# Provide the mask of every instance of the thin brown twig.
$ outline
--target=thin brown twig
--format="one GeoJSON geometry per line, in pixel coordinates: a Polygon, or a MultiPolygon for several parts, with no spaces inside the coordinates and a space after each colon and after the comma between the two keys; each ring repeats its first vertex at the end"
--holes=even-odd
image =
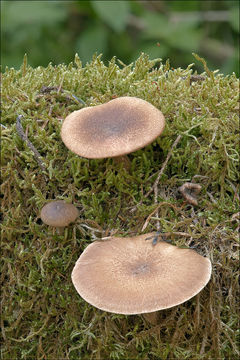
{"type": "Polygon", "coordinates": [[[161,202],[148,216],[141,230],[142,231],[144,231],[148,225],[149,222],[151,218],[158,210],[161,206],[166,205],[172,208],[177,211],[181,211],[183,207],[179,208],[170,203],[166,202],[161,202]]]}
{"type": "Polygon", "coordinates": [[[11,338],[9,339],[17,342],[23,342],[28,341],[40,333],[41,333],[41,331],[45,328],[50,317],[51,316],[47,315],[43,324],[42,327],[38,330],[34,332],[31,332],[26,338],[14,339],[16,338],[11,338]]]}
{"type": "MultiPolygon", "coordinates": [[[[153,185],[150,189],[144,196],[145,198],[148,197],[154,190],[154,203],[157,203],[158,191],[158,184],[161,177],[163,173],[172,154],[173,149],[175,148],[181,139],[182,137],[182,135],[178,135],[176,139],[171,147],[170,151],[168,153],[167,157],[158,173],[157,177],[153,185]]],[[[137,207],[138,206],[134,206],[131,210],[131,212],[135,211],[137,207]]],[[[151,177],[153,176],[152,174],[151,177]]],[[[142,203],[141,201],[140,204],[142,203]]]]}
{"type": "Polygon", "coordinates": [[[160,235],[158,235],[164,237],[179,236],[192,237],[192,234],[191,234],[184,232],[165,232],[160,235]]]}
{"type": "MultiPolygon", "coordinates": [[[[34,154],[35,158],[43,172],[46,172],[46,168],[44,164],[41,159],[41,155],[28,138],[26,134],[24,132],[21,122],[22,115],[18,115],[20,116],[17,116],[16,125],[16,129],[18,134],[21,138],[22,140],[26,142],[27,145],[34,154]]],[[[46,176],[44,175],[46,180],[47,180],[46,176]]]]}
{"type": "MultiPolygon", "coordinates": [[[[169,151],[165,161],[164,162],[158,174],[153,186],[154,194],[154,203],[157,203],[158,193],[158,187],[159,181],[166,167],[169,160],[172,155],[172,152],[181,139],[182,137],[182,135],[178,135],[176,139],[171,147],[170,151],[169,151]]],[[[156,228],[158,231],[160,227],[160,223],[159,220],[157,220],[156,228]]],[[[158,208],[156,212],[156,217],[159,217],[159,213],[158,208]]]]}
{"type": "Polygon", "coordinates": [[[153,187],[154,193],[154,202],[157,203],[158,189],[158,184],[161,177],[166,167],[169,160],[172,155],[172,152],[173,150],[177,145],[181,139],[182,137],[182,135],[178,135],[171,148],[167,155],[166,159],[163,164],[154,183],[153,187]]]}
{"type": "Polygon", "coordinates": [[[62,87],[64,80],[64,76],[66,75],[63,76],[57,91],[57,94],[59,94],[62,89],[62,87]]]}
{"type": "Polygon", "coordinates": [[[203,355],[205,351],[205,349],[207,342],[208,338],[207,340],[207,333],[205,333],[203,338],[202,343],[200,350],[200,355],[203,355]]]}
{"type": "Polygon", "coordinates": [[[234,192],[234,201],[236,197],[239,201],[240,199],[238,193],[238,191],[239,183],[236,188],[234,184],[232,184],[232,182],[227,179],[226,180],[230,185],[232,188],[234,192]]]}

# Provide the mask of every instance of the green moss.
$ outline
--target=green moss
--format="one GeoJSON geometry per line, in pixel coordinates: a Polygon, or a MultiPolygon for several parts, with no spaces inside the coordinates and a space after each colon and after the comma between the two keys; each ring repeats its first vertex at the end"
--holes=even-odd
{"type": "Polygon", "coordinates": [[[239,354],[237,344],[238,329],[237,274],[239,240],[237,235],[238,223],[239,158],[238,125],[239,100],[238,96],[239,82],[235,75],[224,76],[208,70],[205,63],[204,79],[192,82],[193,64],[186,69],[171,69],[169,63],[163,64],[158,60],[150,61],[144,53],[134,64],[126,66],[114,58],[106,66],[98,56],[83,68],[77,55],[73,64],[33,68],[28,66],[26,56],[20,70],[8,69],[2,75],[2,207],[3,214],[2,229],[2,337],[4,341],[2,359],[199,359],[236,358],[239,354]],[[90,242],[114,232],[121,236],[140,233],[148,218],[146,232],[155,231],[158,219],[164,232],[186,232],[189,237],[171,236],[173,243],[179,246],[196,246],[199,252],[209,256],[213,265],[212,280],[201,293],[184,304],[159,313],[159,326],[150,326],[139,316],[125,316],[101,312],[83,301],[73,288],[70,277],[73,266],[79,255],[90,242]],[[159,108],[166,116],[166,127],[162,135],[152,144],[129,155],[131,166],[130,173],[110,159],[92,160],[80,158],[65,147],[60,138],[61,121],[71,112],[85,106],[76,97],[91,106],[106,102],[117,96],[125,95],[143,98],[159,108]],[[60,235],[40,222],[39,213],[45,201],[56,198],[71,201],[80,209],[80,218],[60,235]],[[177,196],[177,188],[185,182],[193,180],[201,184],[203,189],[198,196],[199,207],[192,208],[177,196]],[[47,170],[43,174],[32,152],[16,133],[16,117],[23,114],[22,124],[30,140],[39,152],[47,170]],[[178,135],[183,137],[174,149],[159,183],[156,204],[153,192],[145,196],[152,187],[160,169],[178,135]],[[154,211],[159,204],[159,219],[154,211]]]}

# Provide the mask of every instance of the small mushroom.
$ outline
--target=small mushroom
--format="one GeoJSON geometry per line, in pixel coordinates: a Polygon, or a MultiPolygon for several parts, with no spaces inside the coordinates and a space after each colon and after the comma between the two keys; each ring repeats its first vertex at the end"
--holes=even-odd
{"type": "Polygon", "coordinates": [[[122,314],[152,314],[148,316],[154,319],[156,311],[173,307],[184,302],[199,293],[208,282],[211,275],[211,264],[208,258],[203,257],[193,250],[179,248],[166,242],[159,242],[153,247],[145,238],[154,236],[155,232],[134,237],[121,238],[112,236],[109,240],[91,243],[83,252],[76,263],[72,272],[72,281],[77,291],[82,298],[94,306],[105,311],[122,314]]]}
{"type": "Polygon", "coordinates": [[[194,183],[186,182],[177,190],[182,194],[186,201],[192,205],[197,206],[198,204],[196,194],[197,196],[201,189],[202,188],[201,185],[194,183]]]}
{"type": "Polygon", "coordinates": [[[79,213],[77,209],[73,204],[67,203],[65,201],[61,200],[57,200],[48,203],[44,205],[41,211],[40,216],[43,222],[48,225],[58,228],[61,228],[58,230],[60,230],[69,225],[70,223],[74,222],[79,215],[79,213]]]}
{"type": "Polygon", "coordinates": [[[161,111],[146,101],[135,97],[120,97],[103,104],[92,107],[87,107],[72,113],[64,120],[61,131],[61,136],[63,141],[68,148],[75,153],[83,157],[88,158],[98,159],[110,157],[122,159],[124,155],[135,151],[153,142],[163,131],[165,124],[165,119],[161,111]]]}

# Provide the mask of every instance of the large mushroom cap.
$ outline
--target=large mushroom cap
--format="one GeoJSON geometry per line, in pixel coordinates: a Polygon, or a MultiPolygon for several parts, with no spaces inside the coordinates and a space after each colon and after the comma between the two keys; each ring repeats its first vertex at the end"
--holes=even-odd
{"type": "Polygon", "coordinates": [[[79,214],[78,210],[77,209],[73,204],[67,203],[65,201],[61,200],[57,200],[46,204],[42,208],[40,216],[42,220],[45,224],[50,225],[56,227],[64,227],[69,225],[70,223],[75,221],[79,214]]]}
{"type": "Polygon", "coordinates": [[[101,310],[123,314],[136,314],[153,312],[159,310],[169,308],[182,303],[196,295],[209,281],[211,274],[211,262],[191,249],[182,249],[164,242],[159,242],[154,246],[144,239],[154,234],[153,233],[130,238],[123,238],[113,237],[109,240],[90,244],[84,251],[76,263],[72,273],[72,281],[80,296],[88,302],[101,310]]]}
{"type": "Polygon", "coordinates": [[[121,156],[137,150],[149,144],[159,136],[164,129],[165,121],[163,114],[156,107],[144,100],[134,97],[120,97],[98,106],[84,108],[74,112],[67,116],[63,123],[61,131],[62,140],[69,149],[80,156],[88,158],[101,158],[121,156]]]}

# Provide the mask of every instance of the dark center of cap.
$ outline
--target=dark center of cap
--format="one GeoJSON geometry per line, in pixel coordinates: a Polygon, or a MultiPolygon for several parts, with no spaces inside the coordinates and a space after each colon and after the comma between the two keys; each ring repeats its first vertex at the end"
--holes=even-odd
{"type": "Polygon", "coordinates": [[[82,118],[80,126],[78,130],[79,133],[84,134],[84,138],[86,142],[90,143],[92,142],[101,144],[103,140],[118,138],[127,134],[134,134],[138,132],[141,127],[144,127],[145,121],[141,119],[137,111],[129,113],[129,110],[124,109],[118,104],[114,104],[111,107],[109,103],[105,109],[95,107],[94,113],[89,113],[82,118]]]}

